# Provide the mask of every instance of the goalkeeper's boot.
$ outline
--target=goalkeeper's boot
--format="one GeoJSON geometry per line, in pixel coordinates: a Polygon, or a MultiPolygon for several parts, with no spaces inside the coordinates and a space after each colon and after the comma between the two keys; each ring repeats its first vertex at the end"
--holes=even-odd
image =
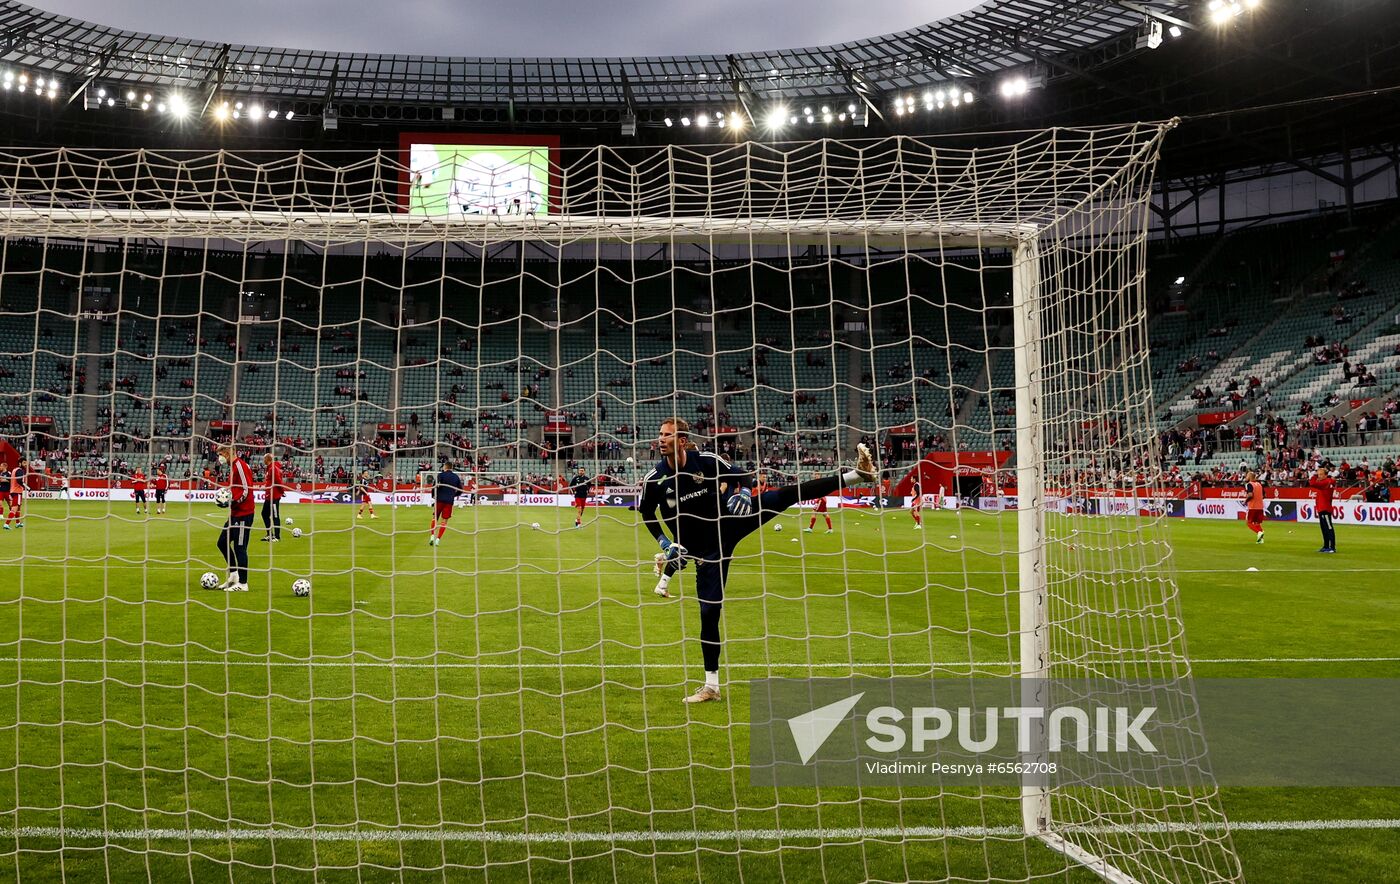
{"type": "Polygon", "coordinates": [[[429,541],[429,546],[437,546],[440,540],[435,536],[430,536],[429,541]]]}
{"type": "Polygon", "coordinates": [[[688,703],[700,703],[719,700],[721,697],[720,691],[716,688],[708,685],[703,685],[692,694],[684,698],[683,702],[688,703]]]}
{"type": "Polygon", "coordinates": [[[803,529],[803,533],[814,533],[814,529],[811,527],[807,527],[809,528],[803,529]]]}
{"type": "Polygon", "coordinates": [[[377,519],[377,515],[375,513],[371,512],[370,517],[372,520],[377,519]]]}
{"type": "Polygon", "coordinates": [[[356,519],[358,520],[362,520],[363,518],[363,513],[361,512],[356,514],[356,519]]]}
{"type": "Polygon", "coordinates": [[[1257,535],[1255,543],[1258,544],[1262,544],[1264,541],[1264,532],[1260,531],[1257,535]]]}
{"type": "Polygon", "coordinates": [[[226,589],[227,592],[249,592],[249,587],[247,583],[236,582],[226,589]]]}
{"type": "Polygon", "coordinates": [[[834,529],[828,528],[825,532],[826,535],[830,535],[834,533],[834,529]]]}
{"type": "Polygon", "coordinates": [[[874,482],[876,478],[876,471],[872,455],[867,445],[861,443],[857,445],[857,461],[854,469],[862,481],[869,482],[874,482]]]}
{"type": "Polygon", "coordinates": [[[238,584],[237,572],[230,572],[223,584],[218,587],[220,590],[229,591],[233,591],[233,587],[238,584]]]}
{"type": "Polygon", "coordinates": [[[11,530],[12,526],[11,525],[8,521],[6,521],[3,526],[3,530],[7,530],[5,531],[11,530]]]}

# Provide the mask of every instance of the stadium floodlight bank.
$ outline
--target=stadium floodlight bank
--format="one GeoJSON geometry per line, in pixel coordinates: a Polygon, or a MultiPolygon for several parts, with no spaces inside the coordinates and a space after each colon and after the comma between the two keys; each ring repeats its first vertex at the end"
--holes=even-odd
{"type": "Polygon", "coordinates": [[[70,494],[39,501],[4,556],[6,640],[0,687],[19,695],[2,772],[78,782],[93,764],[121,769],[142,787],[118,798],[107,779],[85,807],[78,793],[17,790],[0,812],[12,825],[0,847],[19,867],[69,849],[109,847],[147,875],[164,859],[289,871],[366,864],[454,876],[711,874],[882,879],[1061,880],[1077,863],[1112,881],[1237,881],[1240,869],[1207,764],[1191,786],[1135,768],[1131,786],[1060,785],[1028,774],[1019,790],[954,781],[925,789],[755,789],[746,778],[746,677],[896,675],[1162,680],[1156,703],[1178,762],[1204,758],[1163,513],[1104,519],[1062,504],[1091,495],[1109,468],[1159,477],[1143,280],[1151,182],[1168,123],[1023,132],[972,150],[936,138],[551,151],[543,175],[515,177],[459,159],[427,167],[396,154],[0,150],[1,346],[13,355],[0,409],[63,437],[70,494]],[[992,475],[1015,514],[963,508],[916,536],[898,513],[852,507],[826,542],[761,531],[741,546],[725,604],[725,702],[689,709],[676,702],[699,673],[692,598],[660,603],[650,593],[652,543],[627,507],[599,507],[587,534],[527,506],[529,475],[568,475],[554,449],[619,487],[634,486],[657,458],[647,442],[669,415],[689,418],[701,449],[753,451],[769,486],[851,463],[861,438],[880,449],[897,484],[930,447],[948,454],[952,479],[992,475]],[[332,464],[362,465],[377,427],[387,503],[444,459],[518,507],[462,507],[441,547],[426,546],[427,510],[382,507],[375,522],[356,522],[347,507],[289,507],[308,536],[252,552],[278,599],[241,606],[195,589],[221,515],[195,501],[161,518],[189,559],[90,559],[77,545],[155,529],[104,493],[95,504],[75,496],[80,476],[163,457],[202,467],[215,437],[245,438],[257,424],[265,447],[303,471],[312,496],[334,496],[332,464]],[[95,687],[104,699],[96,722],[24,699],[40,684],[95,687]],[[100,739],[97,757],[22,748],[45,733],[85,739],[118,732],[138,743],[100,739]],[[119,708],[132,683],[168,699],[176,717],[160,722],[119,708]],[[224,625],[219,634],[119,630],[134,616],[224,625]],[[111,615],[51,590],[99,572],[111,615]],[[63,626],[18,613],[36,599],[73,606],[63,626]],[[995,526],[996,548],[963,547],[975,519],[995,526]],[[87,385],[54,386],[50,365],[65,362],[87,385]],[[317,590],[305,600],[284,591],[310,569],[317,590]],[[104,664],[52,663],[78,645],[104,664]],[[396,704],[422,704],[417,723],[399,720],[396,704]],[[389,710],[388,725],[361,710],[371,701],[389,710]]]}

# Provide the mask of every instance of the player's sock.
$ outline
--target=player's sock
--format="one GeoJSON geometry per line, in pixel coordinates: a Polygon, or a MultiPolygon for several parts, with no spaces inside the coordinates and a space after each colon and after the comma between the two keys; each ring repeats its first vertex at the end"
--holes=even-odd
{"type": "Polygon", "coordinates": [[[713,671],[707,671],[705,673],[705,686],[717,691],[719,690],[719,674],[717,670],[713,671]]]}
{"type": "Polygon", "coordinates": [[[443,524],[438,527],[436,536],[440,540],[445,532],[446,526],[447,525],[443,524]]]}

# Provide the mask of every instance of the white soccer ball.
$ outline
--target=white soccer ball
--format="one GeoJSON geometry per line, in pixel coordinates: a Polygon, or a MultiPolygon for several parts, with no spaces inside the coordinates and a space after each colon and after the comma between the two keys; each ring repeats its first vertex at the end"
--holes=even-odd
{"type": "Polygon", "coordinates": [[[532,530],[540,530],[541,526],[539,522],[535,522],[531,524],[532,530]]]}
{"type": "Polygon", "coordinates": [[[303,533],[301,528],[294,528],[292,531],[292,536],[295,538],[301,538],[303,533]]]}
{"type": "Polygon", "coordinates": [[[295,597],[308,597],[311,592],[311,585],[309,581],[305,579],[297,579],[292,586],[292,591],[295,597]]]}
{"type": "Polygon", "coordinates": [[[224,506],[230,503],[232,498],[231,493],[227,488],[220,488],[215,492],[214,499],[217,505],[224,506]]]}
{"type": "Polygon", "coordinates": [[[212,589],[218,587],[221,581],[216,573],[210,572],[205,572],[200,579],[201,586],[206,589],[212,589]]]}
{"type": "Polygon", "coordinates": [[[775,532],[782,533],[783,528],[781,523],[775,523],[773,529],[775,532]]]}
{"type": "Polygon", "coordinates": [[[634,465],[635,461],[633,457],[630,456],[626,458],[626,463],[629,467],[634,465]]]}
{"type": "Polygon", "coordinates": [[[294,525],[294,520],[292,517],[288,517],[284,522],[289,526],[294,525]]]}

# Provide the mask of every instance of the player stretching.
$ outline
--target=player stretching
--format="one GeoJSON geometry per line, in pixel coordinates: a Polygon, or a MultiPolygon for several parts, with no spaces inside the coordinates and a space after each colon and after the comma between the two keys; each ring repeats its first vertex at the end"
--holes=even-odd
{"type": "Polygon", "coordinates": [[[11,530],[11,518],[9,514],[13,511],[12,492],[14,477],[7,461],[0,461],[0,510],[6,514],[3,530],[11,530]]]}
{"type": "MultiPolygon", "coordinates": [[[[825,519],[826,527],[826,534],[833,533],[832,521],[829,514],[827,500],[826,496],[822,496],[816,499],[815,506],[809,524],[808,528],[804,529],[804,533],[813,533],[816,522],[819,514],[825,519]]],[[[813,474],[813,478],[816,479],[816,474],[813,474]]]]}
{"type": "Polygon", "coordinates": [[[921,478],[916,475],[914,479],[912,488],[911,515],[915,524],[914,526],[915,530],[923,530],[921,512],[923,505],[923,494],[921,482],[921,478]]]}
{"type": "Polygon", "coordinates": [[[669,576],[696,561],[696,594],[699,601],[705,681],[685,702],[694,703],[719,700],[720,621],[727,573],[735,549],[741,540],[799,501],[821,498],[855,482],[872,483],[876,473],[868,448],[859,444],[857,466],[841,474],[771,490],[754,497],[750,489],[752,475],[736,469],[714,453],[696,451],[690,442],[688,422],[675,417],[661,423],[657,442],[663,458],[645,478],[639,507],[644,523],[663,550],[657,565],[664,578],[655,591],[664,596],[669,576]]]}
{"type": "Polygon", "coordinates": [[[1245,487],[1247,504],[1246,521],[1248,528],[1256,535],[1255,544],[1262,544],[1264,539],[1263,523],[1265,518],[1262,483],[1258,481],[1257,476],[1252,470],[1246,473],[1245,487]]]}
{"type": "Polygon", "coordinates": [[[1315,505],[1323,540],[1323,546],[1317,552],[1321,553],[1336,553],[1336,538],[1333,520],[1333,498],[1336,482],[1329,476],[1325,467],[1319,465],[1316,474],[1308,484],[1315,492],[1315,505]]]}
{"type": "Polygon", "coordinates": [[[591,490],[592,481],[585,473],[583,468],[579,467],[570,485],[574,495],[574,505],[577,510],[574,528],[582,528],[582,521],[591,490]]]}
{"type": "MultiPolygon", "coordinates": [[[[28,472],[28,466],[25,460],[21,458],[12,473],[7,470],[5,474],[10,477],[7,484],[8,492],[8,503],[4,510],[5,519],[4,528],[10,531],[12,522],[14,528],[23,528],[23,500],[27,488],[28,472]]],[[[0,484],[4,484],[7,480],[0,476],[0,484]]]]}
{"type": "Polygon", "coordinates": [[[264,542],[280,542],[280,502],[284,496],[285,488],[280,465],[271,453],[265,453],[264,458],[265,497],[261,512],[261,516],[266,534],[260,539],[264,542]]]}
{"type": "Polygon", "coordinates": [[[135,503],[137,513],[149,514],[149,507],[146,494],[147,480],[145,474],[138,468],[132,477],[135,503]]]}
{"type": "Polygon", "coordinates": [[[158,466],[152,481],[155,499],[156,514],[160,515],[166,513],[166,494],[169,482],[168,476],[163,466],[158,466]]]}
{"type": "Polygon", "coordinates": [[[458,495],[464,493],[462,479],[453,471],[451,463],[446,463],[437,477],[435,488],[434,512],[430,526],[429,545],[438,546],[452,516],[454,504],[458,495]]]}
{"type": "Polygon", "coordinates": [[[357,519],[362,519],[366,507],[368,507],[370,519],[377,519],[370,495],[370,487],[372,480],[368,469],[361,472],[354,482],[352,498],[360,503],[356,516],[357,519]]]}
{"type": "Polygon", "coordinates": [[[230,515],[221,531],[217,545],[229,568],[228,577],[224,584],[215,588],[231,592],[248,592],[248,547],[255,508],[253,475],[247,463],[238,455],[234,446],[227,445],[220,449],[219,462],[230,466],[229,490],[231,497],[229,505],[230,515]]]}

